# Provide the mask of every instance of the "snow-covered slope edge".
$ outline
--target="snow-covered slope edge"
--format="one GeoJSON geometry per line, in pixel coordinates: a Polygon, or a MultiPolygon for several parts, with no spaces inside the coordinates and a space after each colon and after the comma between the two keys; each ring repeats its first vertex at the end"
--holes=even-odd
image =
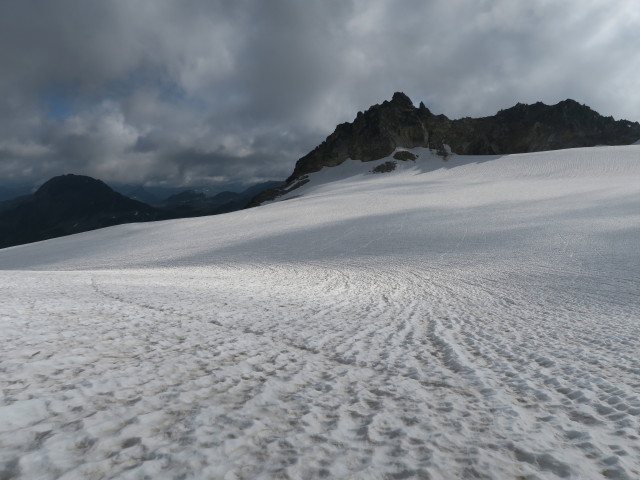
{"type": "Polygon", "coordinates": [[[0,408],[0,472],[8,478],[171,478],[181,476],[200,478],[635,478],[640,476],[640,363],[640,272],[640,146],[591,148],[498,157],[452,157],[446,162],[419,149],[417,162],[398,163],[396,172],[370,173],[381,162],[353,162],[318,172],[286,201],[223,216],[117,227],[0,251],[0,332],[3,392],[0,408]]]}
{"type": "Polygon", "coordinates": [[[351,161],[310,175],[310,182],[272,205],[222,216],[120,226],[30,245],[0,250],[0,269],[78,269],[206,265],[233,262],[314,260],[339,256],[379,255],[430,256],[444,252],[463,255],[508,249],[525,250],[530,243],[553,250],[558,247],[557,236],[561,234],[579,243],[597,243],[612,254],[628,255],[625,241],[634,240],[632,230],[636,225],[640,170],[640,148],[636,146],[588,148],[502,156],[453,156],[446,162],[426,150],[413,149],[420,157],[415,161],[397,162],[397,171],[375,174],[371,170],[390,159],[366,163],[351,161]],[[459,244],[459,235],[464,231],[478,241],[459,244]]]}

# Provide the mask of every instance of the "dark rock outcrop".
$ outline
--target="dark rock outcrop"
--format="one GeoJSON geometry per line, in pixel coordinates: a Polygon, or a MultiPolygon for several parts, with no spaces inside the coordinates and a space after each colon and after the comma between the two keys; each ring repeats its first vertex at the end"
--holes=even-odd
{"type": "Polygon", "coordinates": [[[397,152],[393,155],[393,159],[404,161],[409,161],[409,160],[413,161],[417,159],[418,157],[419,156],[409,151],[401,150],[397,152]]]}
{"type": "Polygon", "coordinates": [[[600,145],[615,145],[630,144],[640,139],[640,123],[602,116],[588,107],[570,99],[550,106],[540,102],[530,105],[520,103],[493,116],[478,118],[465,118],[452,120],[443,115],[434,115],[422,102],[417,108],[405,94],[396,92],[391,100],[371,107],[364,113],[359,112],[353,122],[340,124],[327,139],[297,162],[293,172],[284,185],[269,192],[264,192],[252,200],[251,206],[273,199],[294,188],[301,178],[326,166],[337,166],[349,158],[370,161],[388,156],[397,148],[426,147],[445,157],[450,153],[470,155],[519,153],[600,145]]]}
{"type": "Polygon", "coordinates": [[[377,166],[370,171],[373,173],[387,173],[395,170],[397,166],[397,163],[393,161],[387,161],[377,166]]]}

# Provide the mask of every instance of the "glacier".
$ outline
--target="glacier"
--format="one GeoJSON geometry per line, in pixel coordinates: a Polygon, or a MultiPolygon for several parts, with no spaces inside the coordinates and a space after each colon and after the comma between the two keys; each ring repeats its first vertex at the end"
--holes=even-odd
{"type": "Polygon", "coordinates": [[[85,478],[338,478],[361,479],[414,478],[640,478],[640,145],[572,149],[514,155],[440,158],[426,149],[412,149],[418,160],[397,162],[395,171],[375,174],[372,169],[393,157],[365,163],[355,160],[311,174],[308,183],[269,205],[224,215],[121,226],[0,250],[0,321],[2,397],[0,403],[0,478],[85,478]]]}

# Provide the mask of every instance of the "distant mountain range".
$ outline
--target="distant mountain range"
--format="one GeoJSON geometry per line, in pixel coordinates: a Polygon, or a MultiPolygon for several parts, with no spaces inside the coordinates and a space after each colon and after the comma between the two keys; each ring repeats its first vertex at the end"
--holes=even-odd
{"type": "Polygon", "coordinates": [[[452,153],[464,155],[488,155],[530,152],[600,145],[622,145],[634,143],[640,139],[640,123],[604,117],[587,106],[569,99],[550,106],[540,102],[530,105],[520,103],[493,116],[452,120],[443,115],[435,115],[421,102],[417,108],[404,93],[396,92],[391,100],[371,107],[365,112],[359,112],[353,122],[340,124],[326,140],[298,161],[292,174],[282,186],[262,193],[252,200],[251,207],[279,197],[305,183],[307,174],[319,171],[324,167],[339,165],[349,158],[365,161],[377,160],[391,155],[396,148],[427,147],[445,158],[452,153]]]}
{"type": "Polygon", "coordinates": [[[127,197],[115,191],[103,182],[86,176],[68,174],[52,178],[41,186],[35,193],[0,202],[0,248],[43,240],[125,223],[142,222],[225,213],[243,208],[256,193],[279,183],[269,182],[255,185],[242,192],[221,192],[211,197],[192,191],[185,191],[179,194],[173,195],[153,206],[127,197]]]}
{"type": "MultiPolygon", "coordinates": [[[[162,203],[171,196],[183,193],[187,188],[183,187],[157,185],[152,186],[137,184],[113,183],[109,183],[109,186],[119,193],[133,199],[152,205],[158,205],[162,203]]],[[[203,193],[206,197],[211,197],[224,192],[242,192],[247,188],[246,184],[236,183],[227,183],[222,187],[218,187],[211,185],[197,185],[188,187],[188,189],[199,193],[203,193]]]]}
{"type": "Polygon", "coordinates": [[[181,192],[170,196],[164,200],[154,205],[158,208],[164,211],[173,212],[175,216],[182,217],[200,216],[205,215],[226,213],[238,210],[243,209],[255,195],[263,191],[278,186],[283,182],[271,181],[255,185],[248,188],[239,193],[230,191],[223,191],[210,196],[199,190],[185,190],[181,192]]]}

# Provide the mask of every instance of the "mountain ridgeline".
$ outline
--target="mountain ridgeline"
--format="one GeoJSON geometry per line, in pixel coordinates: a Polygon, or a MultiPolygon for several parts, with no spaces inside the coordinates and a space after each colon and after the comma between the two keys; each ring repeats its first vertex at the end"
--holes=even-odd
{"type": "Polygon", "coordinates": [[[371,107],[365,112],[359,112],[353,122],[340,124],[326,140],[298,161],[293,172],[281,188],[266,191],[254,198],[252,206],[274,199],[304,183],[306,175],[318,171],[326,166],[337,166],[349,158],[364,161],[373,161],[389,156],[398,147],[404,148],[427,147],[445,156],[450,152],[463,155],[487,155],[520,153],[601,145],[617,145],[630,144],[640,139],[640,123],[604,117],[587,106],[569,99],[550,106],[540,102],[530,105],[520,103],[492,116],[477,118],[464,118],[452,120],[444,115],[435,115],[421,102],[417,108],[404,93],[396,92],[390,100],[371,107]]]}
{"type": "Polygon", "coordinates": [[[570,99],[551,106],[539,102],[531,105],[521,104],[498,112],[495,116],[451,120],[444,115],[435,115],[421,102],[417,109],[405,94],[396,92],[392,99],[358,114],[353,122],[340,124],[324,142],[298,161],[289,181],[327,166],[337,165],[349,158],[365,161],[376,160],[388,156],[398,147],[408,148],[425,147],[442,152],[447,144],[453,153],[464,155],[507,154],[592,146],[600,144],[607,145],[630,144],[640,139],[640,124],[602,116],[588,107],[570,99]]]}

